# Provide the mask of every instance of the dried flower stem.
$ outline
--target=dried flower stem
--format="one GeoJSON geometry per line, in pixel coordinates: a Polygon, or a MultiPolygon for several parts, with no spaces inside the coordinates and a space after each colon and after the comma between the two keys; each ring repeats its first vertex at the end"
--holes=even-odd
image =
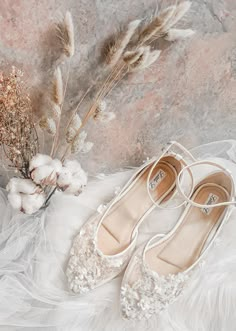
{"type": "Polygon", "coordinates": [[[77,131],[73,139],[70,144],[69,143],[61,159],[63,161],[64,161],[73,144],[78,137],[82,129],[87,123],[89,119],[93,116],[97,108],[97,104],[106,96],[107,96],[126,74],[128,71],[128,67],[124,72],[124,68],[128,66],[123,61],[118,63],[105,80],[97,94],[93,103],[83,120],[81,126],[77,131]]]}
{"type": "MultiPolygon", "coordinates": [[[[59,138],[60,128],[61,120],[61,116],[57,119],[56,132],[56,133],[54,137],[52,146],[50,156],[55,156],[56,151],[58,147],[59,138]]],[[[60,104],[61,111],[61,115],[63,109],[65,98],[66,93],[69,79],[70,73],[71,64],[71,60],[69,60],[68,65],[66,81],[63,95],[63,99],[61,105],[60,104]]]]}
{"type": "Polygon", "coordinates": [[[61,47],[64,54],[68,57],[72,57],[74,54],[75,47],[74,42],[74,29],[72,17],[70,12],[68,10],[66,13],[63,21],[56,24],[57,34],[59,40],[61,44],[61,47]]]}
{"type": "Polygon", "coordinates": [[[113,66],[117,64],[121,57],[125,49],[128,45],[130,41],[141,21],[140,20],[136,20],[129,23],[127,29],[119,36],[117,40],[114,41],[114,46],[110,47],[107,58],[107,61],[110,66],[113,66]]]}
{"type": "MultiPolygon", "coordinates": [[[[140,23],[139,20],[134,21],[129,24],[127,29],[122,33],[108,49],[106,59],[108,64],[112,69],[101,86],[94,99],[94,101],[85,116],[80,127],[76,132],[74,137],[67,147],[63,155],[62,160],[66,157],[71,147],[80,134],[81,130],[86,124],[90,117],[94,116],[97,109],[98,105],[113,89],[125,76],[128,72],[132,72],[144,69],[153,64],[158,58],[161,52],[157,50],[153,51],[149,45],[153,41],[166,35],[170,28],[172,26],[187,12],[191,5],[190,1],[185,1],[178,5],[176,4],[167,8],[156,17],[140,32],[135,46],[130,42],[140,23]],[[126,58],[125,55],[126,50],[127,51],[126,58]]],[[[79,107],[78,106],[73,114],[73,117],[75,115],[79,107]]],[[[187,31],[181,33],[186,35],[187,31]]],[[[67,127],[71,124],[71,119],[67,127]]]]}
{"type": "Polygon", "coordinates": [[[85,92],[79,101],[75,109],[72,113],[67,125],[66,124],[65,133],[66,133],[71,123],[79,108],[82,103],[83,102],[85,98],[91,90],[92,88],[92,86],[90,86],[85,92]]]}

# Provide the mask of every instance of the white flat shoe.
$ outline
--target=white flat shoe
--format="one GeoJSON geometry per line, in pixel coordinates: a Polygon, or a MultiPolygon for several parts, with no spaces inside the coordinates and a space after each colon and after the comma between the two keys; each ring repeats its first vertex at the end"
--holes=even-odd
{"type": "Polygon", "coordinates": [[[165,310],[171,303],[175,301],[184,290],[190,279],[192,274],[206,255],[227,219],[232,209],[230,206],[235,205],[235,187],[233,179],[230,172],[221,166],[213,162],[203,161],[199,161],[187,166],[180,171],[177,181],[177,189],[187,202],[187,205],[182,215],[174,228],[166,235],[157,235],[152,238],[135,252],[127,268],[122,282],[121,293],[121,312],[124,319],[146,319],[165,310]],[[211,172],[195,186],[190,199],[184,194],[180,186],[179,179],[184,170],[189,170],[190,168],[202,164],[218,168],[218,171],[211,172]]]}
{"type": "Polygon", "coordinates": [[[130,259],[135,247],[138,233],[139,226],[152,210],[156,206],[171,199],[176,190],[176,179],[181,170],[186,164],[180,155],[170,151],[173,145],[185,152],[193,160],[192,156],[184,147],[177,143],[172,143],[162,155],[161,157],[152,159],[140,167],[117,196],[111,202],[102,215],[98,214],[94,215],[81,229],[79,233],[75,238],[70,252],[70,256],[66,272],[70,289],[76,293],[83,293],[95,288],[107,282],[115,277],[123,271],[130,259]]]}

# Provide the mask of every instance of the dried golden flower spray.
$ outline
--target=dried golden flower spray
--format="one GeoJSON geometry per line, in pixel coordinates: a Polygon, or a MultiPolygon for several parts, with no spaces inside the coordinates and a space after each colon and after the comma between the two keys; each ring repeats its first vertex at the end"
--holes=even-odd
{"type": "Polygon", "coordinates": [[[7,76],[2,73],[0,76],[0,145],[4,152],[7,159],[11,162],[11,166],[20,172],[25,178],[29,178],[29,163],[32,158],[38,151],[39,146],[38,143],[38,138],[33,119],[33,115],[31,103],[27,90],[22,80],[23,73],[12,66],[12,70],[9,76],[7,76]]]}

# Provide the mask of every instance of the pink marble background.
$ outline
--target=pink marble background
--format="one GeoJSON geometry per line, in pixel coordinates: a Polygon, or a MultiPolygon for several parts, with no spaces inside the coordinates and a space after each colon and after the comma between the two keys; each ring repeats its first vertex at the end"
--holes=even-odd
{"type": "MultiPolygon", "coordinates": [[[[99,125],[95,123],[88,124],[89,139],[95,143],[94,148],[89,154],[79,157],[82,163],[91,173],[115,171],[125,166],[137,165],[147,157],[156,154],[167,141],[175,139],[184,144],[189,148],[205,142],[236,137],[236,0],[193,0],[191,9],[181,25],[198,31],[193,38],[173,44],[169,48],[164,47],[160,60],[144,72],[128,78],[112,93],[108,101],[109,107],[117,113],[116,119],[108,125],[99,125]]],[[[66,107],[70,110],[98,72],[101,47],[105,39],[123,24],[138,17],[144,17],[156,9],[157,0],[132,0],[128,1],[94,0],[5,0],[0,2],[0,51],[1,67],[14,64],[24,69],[30,85],[36,111],[40,110],[41,102],[53,69],[57,55],[52,25],[67,9],[72,12],[76,29],[76,54],[72,62],[72,71],[66,107]]],[[[170,1],[157,1],[161,6],[170,5],[170,1]]]]}

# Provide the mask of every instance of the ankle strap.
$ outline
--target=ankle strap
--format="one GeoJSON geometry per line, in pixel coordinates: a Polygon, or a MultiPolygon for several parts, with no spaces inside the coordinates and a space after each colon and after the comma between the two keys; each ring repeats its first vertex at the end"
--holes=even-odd
{"type": "Polygon", "coordinates": [[[178,175],[176,183],[176,187],[179,194],[183,197],[185,201],[193,206],[200,208],[212,208],[222,206],[236,205],[235,198],[235,187],[234,180],[230,171],[224,167],[217,163],[210,161],[202,160],[204,161],[197,161],[189,165],[187,165],[182,169],[178,175]],[[180,178],[184,171],[187,170],[189,171],[192,168],[199,165],[208,165],[216,167],[226,173],[231,180],[232,184],[232,193],[230,198],[232,199],[231,201],[223,202],[209,205],[201,204],[195,202],[190,199],[183,191],[181,187],[180,180],[180,178]]]}
{"type": "MultiPolygon", "coordinates": [[[[150,180],[154,170],[161,158],[162,158],[167,155],[171,149],[171,148],[175,146],[180,149],[180,151],[184,153],[194,162],[196,162],[196,160],[192,154],[182,145],[176,141],[172,141],[167,144],[167,147],[163,148],[162,151],[163,151],[162,155],[158,158],[156,160],[153,164],[149,172],[147,179],[147,191],[150,199],[153,203],[155,205],[160,209],[169,210],[176,209],[180,207],[185,204],[185,200],[176,206],[172,207],[162,207],[159,203],[154,200],[150,191],[150,180]]],[[[176,157],[176,159],[179,159],[188,171],[190,175],[192,184],[190,196],[192,195],[193,185],[193,178],[191,170],[187,169],[187,163],[186,163],[181,155],[174,152],[170,152],[172,153],[168,155],[172,155],[176,157]]]]}

